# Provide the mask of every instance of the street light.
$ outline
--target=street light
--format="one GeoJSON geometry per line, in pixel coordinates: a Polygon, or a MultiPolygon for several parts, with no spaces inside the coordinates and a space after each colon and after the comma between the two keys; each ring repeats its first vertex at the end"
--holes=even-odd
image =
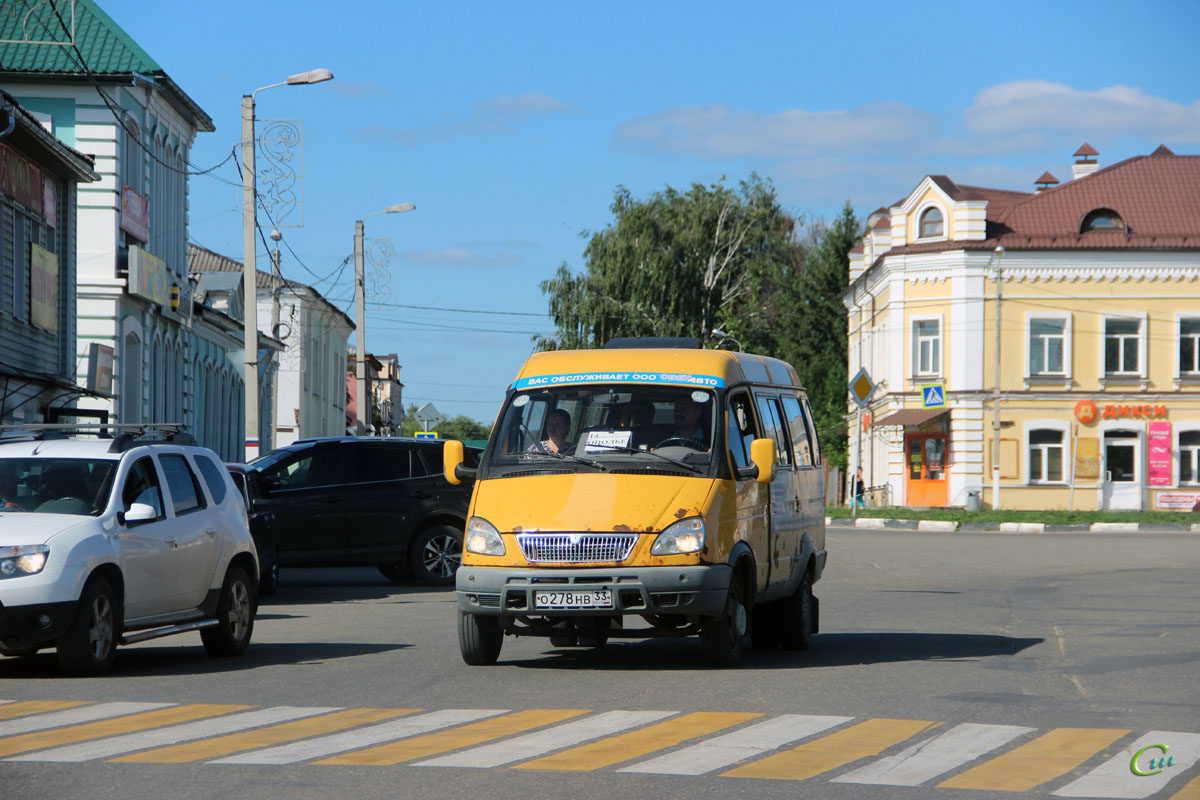
{"type": "Polygon", "coordinates": [[[356,384],[356,404],[357,418],[356,433],[362,434],[371,423],[371,404],[366,392],[365,345],[365,331],[363,237],[364,227],[363,220],[376,215],[407,212],[415,209],[415,205],[409,201],[389,206],[381,211],[371,213],[356,221],[354,237],[356,322],[356,355],[355,362],[356,384]],[[364,404],[366,408],[367,420],[363,420],[364,404]]]}
{"type": "Polygon", "coordinates": [[[243,158],[243,235],[244,253],[243,276],[244,304],[244,377],[245,395],[244,460],[249,461],[259,454],[259,399],[257,331],[256,237],[257,227],[256,213],[255,116],[255,98],[258,92],[286,85],[306,85],[330,80],[334,77],[329,69],[317,69],[291,75],[283,82],[264,86],[242,97],[241,109],[243,158]]]}
{"type": "Polygon", "coordinates": [[[711,332],[712,335],[723,341],[728,340],[737,346],[738,352],[744,352],[741,344],[737,339],[723,331],[721,328],[714,328],[711,332]]]}

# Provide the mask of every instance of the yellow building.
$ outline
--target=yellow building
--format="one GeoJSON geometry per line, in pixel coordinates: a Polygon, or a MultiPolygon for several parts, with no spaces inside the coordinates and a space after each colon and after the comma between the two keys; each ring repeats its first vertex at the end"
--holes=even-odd
{"type": "Polygon", "coordinates": [[[1087,143],[1077,151],[1072,180],[1061,184],[1047,171],[1031,193],[958,185],[946,176],[927,176],[901,202],[873,213],[862,245],[850,254],[850,285],[843,298],[849,317],[849,375],[865,372],[852,395],[875,386],[864,407],[848,404],[850,468],[860,465],[877,501],[914,507],[949,506],[1025,509],[1190,509],[1200,501],[1200,156],[1177,156],[1165,147],[1102,169],[1087,143]]]}

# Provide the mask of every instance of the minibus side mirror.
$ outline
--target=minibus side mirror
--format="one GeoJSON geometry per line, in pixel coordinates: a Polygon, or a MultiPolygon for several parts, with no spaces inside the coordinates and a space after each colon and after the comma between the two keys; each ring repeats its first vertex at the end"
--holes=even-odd
{"type": "Polygon", "coordinates": [[[451,484],[458,485],[464,480],[473,480],[478,470],[464,465],[464,448],[462,442],[455,440],[447,440],[444,445],[443,463],[444,467],[444,477],[451,484]]]}
{"type": "Polygon", "coordinates": [[[751,444],[751,463],[757,467],[756,480],[760,483],[768,484],[772,482],[774,475],[775,455],[775,439],[760,438],[754,440],[751,444]]]}

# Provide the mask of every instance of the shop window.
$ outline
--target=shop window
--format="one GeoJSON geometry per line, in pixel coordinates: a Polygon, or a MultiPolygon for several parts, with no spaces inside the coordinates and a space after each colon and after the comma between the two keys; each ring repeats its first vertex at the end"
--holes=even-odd
{"type": "Polygon", "coordinates": [[[940,374],[941,363],[940,344],[940,320],[934,319],[914,320],[912,324],[913,350],[913,371],[915,376],[935,376],[940,374]]]}
{"type": "Polygon", "coordinates": [[[1183,376],[1188,375],[1193,376],[1200,375],[1200,317],[1192,317],[1190,318],[1181,318],[1179,322],[1179,374],[1183,376]]]}
{"type": "Polygon", "coordinates": [[[921,214],[919,225],[919,238],[927,238],[944,236],[944,218],[942,213],[937,207],[930,207],[921,214]]]}
{"type": "Polygon", "coordinates": [[[1200,485],[1200,431],[1185,431],[1179,433],[1179,484],[1200,485]]]}
{"type": "Polygon", "coordinates": [[[1034,318],[1029,321],[1029,376],[1052,375],[1063,375],[1067,373],[1065,355],[1067,348],[1067,318],[1034,318]]]}
{"type": "Polygon", "coordinates": [[[1046,483],[1061,482],[1063,478],[1063,459],[1064,449],[1063,442],[1064,436],[1062,431],[1046,429],[1030,430],[1029,443],[1030,483],[1046,483]]]}
{"type": "Polygon", "coordinates": [[[1105,373],[1110,375],[1117,374],[1141,374],[1141,345],[1143,324],[1141,320],[1125,318],[1106,318],[1104,322],[1105,350],[1105,373]]]}

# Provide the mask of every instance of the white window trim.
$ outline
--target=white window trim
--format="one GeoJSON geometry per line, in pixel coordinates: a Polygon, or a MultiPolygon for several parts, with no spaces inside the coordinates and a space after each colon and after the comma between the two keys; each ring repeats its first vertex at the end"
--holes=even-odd
{"type": "MultiPolygon", "coordinates": [[[[1147,447],[1147,425],[1144,421],[1128,419],[1101,421],[1097,430],[1100,440],[1102,469],[1107,467],[1105,451],[1105,435],[1111,431],[1131,431],[1136,433],[1137,448],[1135,452],[1137,461],[1137,485],[1143,489],[1148,488],[1147,447]]],[[[1105,483],[1106,477],[1102,472],[1100,483],[1105,483]]]]}
{"type": "Polygon", "coordinates": [[[909,350],[911,362],[910,367],[910,377],[915,381],[926,381],[931,378],[944,378],[945,350],[946,337],[943,315],[939,314],[932,315],[914,315],[909,318],[909,350]],[[932,372],[920,372],[919,367],[919,355],[916,332],[916,323],[925,321],[936,321],[938,325],[938,355],[937,362],[932,372]]]}
{"type": "Polygon", "coordinates": [[[946,208],[939,203],[931,201],[925,203],[917,209],[914,218],[913,242],[949,241],[949,215],[946,208]],[[931,208],[935,209],[941,213],[943,225],[943,234],[935,236],[922,236],[921,232],[923,215],[931,208]]]}
{"type": "Polygon", "coordinates": [[[1145,391],[1148,387],[1148,312],[1102,312],[1100,316],[1099,345],[1099,386],[1103,390],[1108,382],[1122,384],[1140,381],[1140,388],[1145,391]],[[1139,361],[1139,368],[1137,372],[1108,373],[1106,369],[1106,360],[1107,324],[1108,320],[1134,320],[1140,322],[1138,347],[1139,361]]]}
{"type": "Polygon", "coordinates": [[[1193,319],[1200,320],[1200,313],[1192,312],[1176,312],[1174,330],[1175,330],[1174,343],[1173,366],[1175,389],[1179,390],[1184,383],[1200,382],[1200,372],[1193,372],[1183,373],[1180,369],[1180,350],[1182,339],[1182,321],[1193,319]]]}
{"type": "Polygon", "coordinates": [[[1042,380],[1058,380],[1071,381],[1073,373],[1072,353],[1073,349],[1072,332],[1072,321],[1073,317],[1071,313],[1026,312],[1026,318],[1024,343],[1025,375],[1027,379],[1042,380]],[[1063,341],[1063,372],[1046,372],[1035,374],[1031,372],[1030,348],[1032,333],[1032,322],[1038,320],[1064,320],[1063,341]]]}
{"type": "MultiPolygon", "coordinates": [[[[1181,483],[1181,475],[1179,465],[1181,451],[1180,434],[1200,431],[1200,422],[1184,422],[1173,425],[1172,437],[1173,441],[1172,466],[1172,486],[1179,489],[1194,490],[1200,487],[1200,481],[1185,484],[1181,483]]],[[[1199,472],[1196,478],[1200,478],[1199,472]]]]}
{"type": "Polygon", "coordinates": [[[1059,419],[1048,418],[1027,421],[1022,432],[1022,450],[1024,481],[1025,485],[1038,487],[1053,486],[1057,487],[1069,485],[1074,463],[1074,442],[1071,435],[1069,422],[1059,419]],[[1034,481],[1031,474],[1030,433],[1035,430],[1048,430],[1062,432],[1063,440],[1062,478],[1057,481],[1034,481]]]}

